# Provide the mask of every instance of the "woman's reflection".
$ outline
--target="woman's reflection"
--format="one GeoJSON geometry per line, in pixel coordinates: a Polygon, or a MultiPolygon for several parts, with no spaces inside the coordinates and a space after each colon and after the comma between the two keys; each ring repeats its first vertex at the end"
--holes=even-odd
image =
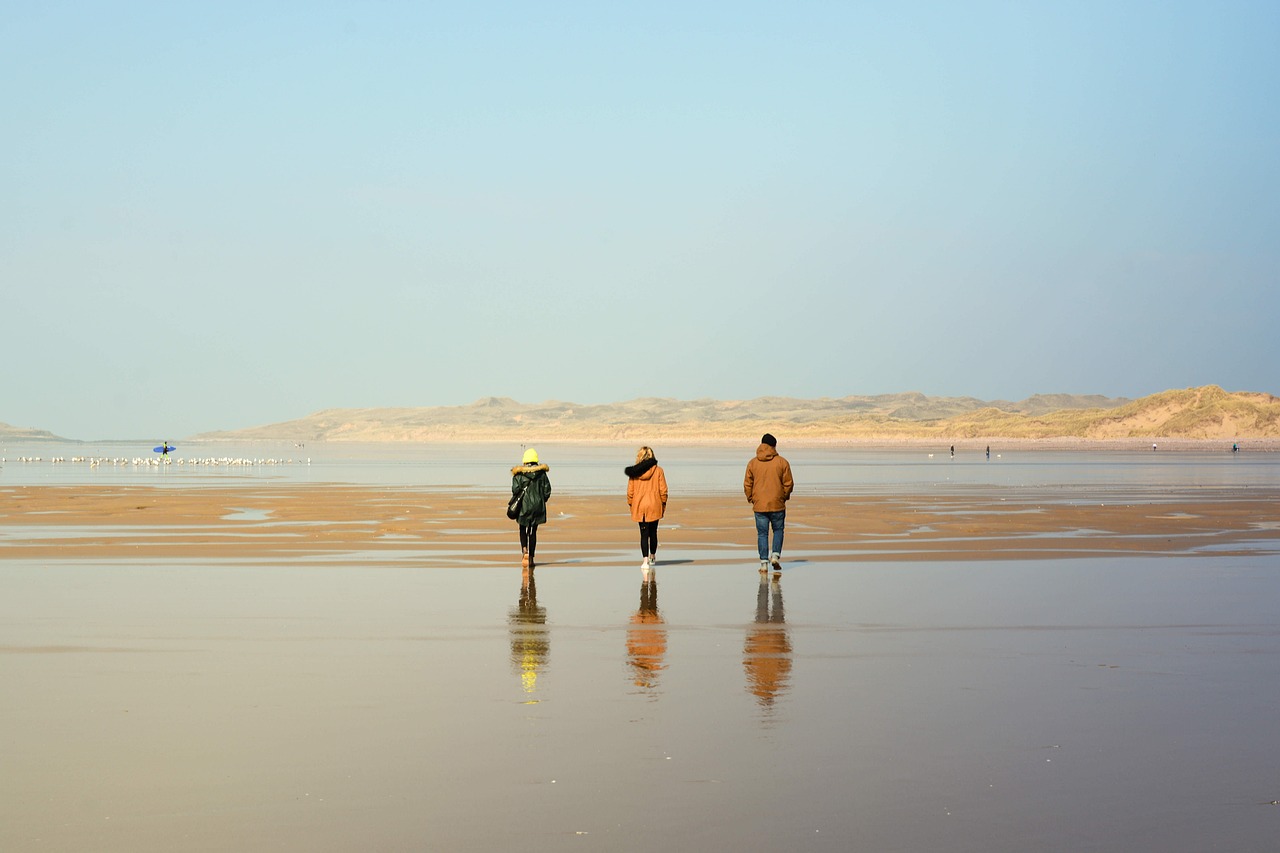
{"type": "Polygon", "coordinates": [[[748,629],[744,645],[743,658],[748,690],[755,696],[759,705],[770,710],[778,698],[788,690],[792,661],[792,650],[786,626],[780,578],[776,577],[770,582],[766,576],[761,576],[757,597],[755,621],[748,629]]]}
{"type": "Polygon", "coordinates": [[[659,674],[665,667],[665,656],[667,649],[667,631],[658,607],[656,571],[650,569],[645,575],[641,585],[639,609],[629,618],[631,626],[627,632],[627,644],[628,658],[635,686],[646,689],[657,688],[659,674]]]}
{"type": "Polygon", "coordinates": [[[518,604],[510,610],[508,618],[511,644],[511,661],[513,669],[520,676],[523,690],[530,697],[529,702],[536,702],[532,695],[536,692],[538,675],[546,669],[549,652],[549,632],[546,626],[546,608],[538,606],[533,568],[523,569],[518,604]]]}

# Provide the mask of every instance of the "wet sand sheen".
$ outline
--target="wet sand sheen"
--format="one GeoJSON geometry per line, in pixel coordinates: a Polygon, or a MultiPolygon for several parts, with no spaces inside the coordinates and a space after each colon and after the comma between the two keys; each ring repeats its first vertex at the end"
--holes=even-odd
{"type": "Polygon", "coordinates": [[[536,574],[515,567],[515,535],[498,492],[318,485],[143,488],[99,485],[0,489],[0,758],[0,850],[553,850],[875,850],[1020,851],[1270,849],[1276,831],[1274,710],[1280,702],[1280,575],[1274,571],[1280,501],[1276,490],[1130,487],[1086,503],[1072,489],[970,489],[962,493],[800,496],[792,504],[783,579],[756,576],[750,510],[732,494],[676,497],[662,532],[664,563],[648,584],[640,577],[634,528],[619,497],[554,495],[536,574]]]}
{"type": "MultiPolygon", "coordinates": [[[[76,486],[18,486],[2,491],[0,559],[206,559],[324,561],[358,557],[362,564],[510,565],[516,531],[504,517],[502,495],[441,489],[377,488],[343,485],[252,485],[223,488],[76,486]]],[[[1099,556],[1108,554],[1255,553],[1280,539],[1280,490],[1130,490],[1109,502],[1079,500],[1055,490],[993,489],[963,494],[795,497],[789,507],[786,551],[808,561],[1022,559],[1099,556]]],[[[554,495],[540,539],[541,562],[608,562],[631,558],[637,536],[622,499],[610,496],[554,495]]],[[[749,506],[729,496],[674,497],[662,525],[662,552],[668,559],[696,552],[700,563],[736,562],[753,555],[754,537],[749,506]]]]}

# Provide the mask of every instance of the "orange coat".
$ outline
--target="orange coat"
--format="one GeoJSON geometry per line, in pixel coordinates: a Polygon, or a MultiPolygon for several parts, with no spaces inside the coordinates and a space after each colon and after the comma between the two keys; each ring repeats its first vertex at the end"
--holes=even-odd
{"type": "Polygon", "coordinates": [[[668,490],[663,469],[655,464],[636,477],[628,478],[627,501],[631,511],[632,520],[638,522],[659,520],[663,517],[668,496],[668,490]]]}
{"type": "Polygon", "coordinates": [[[748,463],[744,478],[744,490],[747,500],[753,504],[754,511],[762,513],[785,510],[785,505],[791,495],[794,485],[790,466],[787,460],[778,454],[772,446],[762,443],[758,447],[756,456],[748,463]]]}

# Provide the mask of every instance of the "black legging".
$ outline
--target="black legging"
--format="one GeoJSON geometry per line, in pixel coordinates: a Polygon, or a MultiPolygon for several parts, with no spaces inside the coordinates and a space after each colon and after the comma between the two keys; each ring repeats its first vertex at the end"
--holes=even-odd
{"type": "Polygon", "coordinates": [[[656,520],[639,522],[640,544],[643,558],[652,555],[656,555],[656,551],[658,546],[658,538],[657,534],[659,522],[656,520]]]}
{"type": "Polygon", "coordinates": [[[526,551],[531,562],[533,561],[537,538],[537,524],[526,526],[521,525],[519,529],[522,550],[526,551]]]}

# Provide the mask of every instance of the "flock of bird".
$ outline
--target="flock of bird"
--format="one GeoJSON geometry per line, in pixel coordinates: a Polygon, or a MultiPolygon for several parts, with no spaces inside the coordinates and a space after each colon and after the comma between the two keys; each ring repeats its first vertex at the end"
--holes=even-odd
{"type": "MultiPolygon", "coordinates": [[[[310,458],[303,460],[276,458],[256,458],[206,457],[189,459],[169,456],[149,458],[145,457],[99,457],[79,456],[67,457],[59,456],[47,458],[22,456],[16,457],[15,461],[23,464],[48,462],[52,464],[88,464],[91,469],[102,466],[143,468],[175,465],[180,466],[225,467],[247,467],[301,464],[310,464],[310,458]]],[[[8,462],[7,458],[0,458],[0,465],[8,462]]]]}

